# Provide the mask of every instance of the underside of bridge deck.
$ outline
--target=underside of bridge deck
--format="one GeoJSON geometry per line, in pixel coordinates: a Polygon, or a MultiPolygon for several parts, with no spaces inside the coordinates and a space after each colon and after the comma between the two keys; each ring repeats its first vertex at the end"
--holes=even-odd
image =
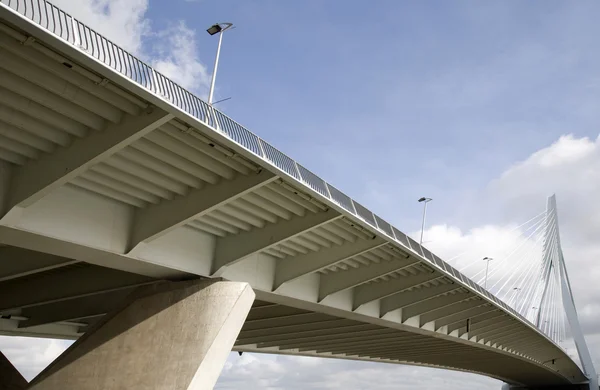
{"type": "Polygon", "coordinates": [[[213,118],[198,119],[98,60],[97,54],[65,42],[1,5],[0,10],[0,315],[0,333],[77,339],[137,289],[175,281],[215,278],[250,284],[257,296],[233,348],[237,350],[426,365],[481,373],[516,384],[543,385],[585,382],[583,373],[567,354],[526,320],[403,233],[269,145],[222,115],[218,131],[209,125],[213,118]]]}
{"type": "MultiPolygon", "coordinates": [[[[268,301],[256,300],[253,305],[233,346],[233,350],[251,352],[287,354],[373,361],[388,363],[414,364],[476,372],[517,383],[536,383],[541,379],[548,381],[547,369],[506,352],[502,353],[464,339],[460,342],[380,325],[268,301]]],[[[62,257],[4,245],[0,250],[0,300],[0,334],[45,337],[79,338],[107,314],[112,312],[137,290],[153,285],[159,285],[172,282],[104,267],[62,257]]],[[[492,323],[505,319],[501,313],[494,316],[481,317],[480,322],[474,321],[473,326],[483,332],[492,323]]],[[[196,275],[181,275],[180,279],[196,279],[196,275]]]]}

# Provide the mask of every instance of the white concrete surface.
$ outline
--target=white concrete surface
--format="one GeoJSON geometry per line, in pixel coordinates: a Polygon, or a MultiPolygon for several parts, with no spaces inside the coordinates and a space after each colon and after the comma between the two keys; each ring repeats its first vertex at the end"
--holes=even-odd
{"type": "Polygon", "coordinates": [[[30,390],[121,390],[191,390],[212,389],[252,305],[255,295],[247,283],[206,280],[158,284],[133,293],[134,299],[106,317],[75,343],[32,381],[30,390]]]}

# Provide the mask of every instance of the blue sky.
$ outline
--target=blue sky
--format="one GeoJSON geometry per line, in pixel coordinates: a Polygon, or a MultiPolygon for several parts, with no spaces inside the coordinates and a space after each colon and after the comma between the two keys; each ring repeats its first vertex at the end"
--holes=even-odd
{"type": "MultiPolygon", "coordinates": [[[[600,55],[598,49],[600,3],[593,1],[445,1],[393,1],[309,0],[303,1],[251,0],[241,1],[56,0],[52,1],[201,95],[205,95],[218,41],[204,30],[214,22],[232,22],[238,27],[224,36],[215,100],[233,97],[218,106],[226,113],[405,232],[416,232],[420,227],[421,207],[415,200],[424,195],[435,199],[429,208],[426,238],[442,253],[446,246],[482,241],[480,227],[487,224],[488,243],[500,234],[506,223],[523,222],[544,208],[545,196],[557,191],[563,240],[578,308],[595,357],[600,364],[600,293],[593,287],[600,276],[598,236],[600,232],[600,207],[595,196],[600,190],[600,55]]],[[[244,354],[243,359],[232,354],[219,383],[220,388],[235,388],[241,381],[249,388],[304,388],[351,389],[373,388],[372,377],[391,378],[376,388],[428,388],[432,389],[499,388],[499,383],[485,378],[474,379],[466,374],[419,368],[339,361],[297,360],[293,358],[244,354]],[[303,381],[292,375],[305,367],[303,381]],[[339,378],[354,378],[351,384],[339,378]]],[[[21,347],[21,341],[0,341],[4,352],[30,374],[40,369],[65,346],[61,343],[21,347]],[[35,357],[36,366],[26,366],[35,357]]]]}
{"type": "MultiPolygon", "coordinates": [[[[174,1],[169,3],[151,1],[146,14],[155,28],[161,29],[181,19],[197,33],[198,58],[211,69],[217,40],[203,31],[215,21],[233,21],[237,27],[225,36],[217,84],[217,98],[233,97],[220,106],[232,117],[405,230],[418,228],[420,209],[414,201],[423,194],[436,198],[431,222],[480,223],[468,215],[474,192],[483,189],[490,179],[565,133],[596,137],[598,121],[596,111],[600,84],[596,71],[600,64],[594,41],[599,29],[594,16],[600,13],[598,2],[532,1],[515,2],[439,1],[408,2],[320,1],[291,2],[273,1],[174,1]]],[[[152,38],[144,42],[151,47],[152,38]]]]}

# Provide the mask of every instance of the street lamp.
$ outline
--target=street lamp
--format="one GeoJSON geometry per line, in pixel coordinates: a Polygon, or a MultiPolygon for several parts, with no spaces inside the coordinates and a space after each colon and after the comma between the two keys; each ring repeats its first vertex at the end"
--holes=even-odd
{"type": "Polygon", "coordinates": [[[208,99],[208,104],[211,105],[213,97],[218,65],[221,45],[222,43],[223,33],[228,29],[232,28],[233,24],[231,23],[217,23],[208,28],[207,31],[211,36],[219,33],[219,40],[216,54],[215,63],[211,79],[211,82],[208,99]]]}
{"type": "Polygon", "coordinates": [[[419,203],[423,203],[424,205],[424,207],[422,219],[422,224],[421,231],[420,240],[419,244],[422,245],[423,239],[424,225],[426,216],[427,204],[428,202],[432,201],[432,198],[422,197],[418,200],[419,203]]]}
{"type": "Polygon", "coordinates": [[[487,289],[487,282],[488,276],[489,262],[494,259],[490,257],[485,257],[481,260],[486,261],[486,271],[485,275],[484,288],[487,289]]]}

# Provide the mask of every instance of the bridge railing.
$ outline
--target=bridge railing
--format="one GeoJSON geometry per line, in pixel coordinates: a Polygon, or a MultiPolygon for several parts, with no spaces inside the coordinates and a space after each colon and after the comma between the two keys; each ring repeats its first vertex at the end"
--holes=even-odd
{"type": "Polygon", "coordinates": [[[416,254],[437,270],[459,281],[525,322],[530,323],[520,314],[411,238],[366,208],[247,129],[243,126],[151,67],[147,64],[48,1],[44,0],[0,0],[0,4],[36,24],[105,65],[125,76],[132,81],[220,133],[305,186],[311,189],[384,235],[389,239],[407,250],[416,254]]]}

